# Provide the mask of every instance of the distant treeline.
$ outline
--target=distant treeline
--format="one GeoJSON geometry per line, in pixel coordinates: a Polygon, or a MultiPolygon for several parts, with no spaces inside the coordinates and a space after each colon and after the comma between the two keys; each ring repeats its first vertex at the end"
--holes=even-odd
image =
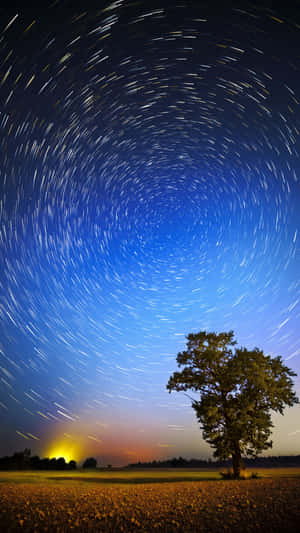
{"type": "MultiPolygon", "coordinates": [[[[192,459],[188,460],[181,457],[171,459],[163,461],[141,462],[130,464],[127,467],[134,468],[188,468],[210,468],[231,466],[231,460],[223,461],[214,461],[210,459],[206,460],[202,459],[192,459]]],[[[254,466],[259,467],[287,467],[300,466],[300,455],[295,456],[271,456],[252,458],[243,458],[244,467],[250,467],[254,466]]]]}
{"type": "Polygon", "coordinates": [[[63,457],[59,458],[42,458],[42,459],[38,456],[31,456],[31,453],[29,449],[25,449],[24,451],[20,452],[15,452],[12,456],[0,457],[0,470],[67,470],[71,470],[76,469],[77,466],[76,461],[71,460],[68,464],[63,457]]]}
{"type": "MultiPolygon", "coordinates": [[[[31,450],[26,448],[24,451],[16,452],[11,456],[0,457],[0,470],[73,470],[77,468],[77,464],[75,460],[71,460],[67,463],[63,457],[57,458],[41,458],[38,456],[31,456],[31,450]]],[[[97,461],[94,457],[89,457],[82,463],[82,468],[89,469],[93,469],[97,468],[97,461]]],[[[109,468],[112,465],[108,465],[109,468]]]]}

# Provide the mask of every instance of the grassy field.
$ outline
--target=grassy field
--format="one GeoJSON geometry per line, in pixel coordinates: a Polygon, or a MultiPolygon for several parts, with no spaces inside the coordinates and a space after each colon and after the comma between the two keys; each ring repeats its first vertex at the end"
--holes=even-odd
{"type": "Polygon", "coordinates": [[[221,479],[218,471],[208,470],[154,470],[84,471],[62,472],[55,471],[33,472],[0,472],[0,530],[6,533],[11,531],[42,532],[92,531],[115,532],[166,532],[181,531],[193,533],[208,532],[235,532],[300,533],[300,468],[256,469],[260,478],[241,481],[225,481],[221,479]]]}

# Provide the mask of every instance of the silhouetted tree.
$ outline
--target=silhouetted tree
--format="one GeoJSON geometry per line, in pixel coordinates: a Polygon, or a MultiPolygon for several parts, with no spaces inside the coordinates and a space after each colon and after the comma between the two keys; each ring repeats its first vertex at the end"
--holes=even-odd
{"type": "Polygon", "coordinates": [[[39,469],[41,460],[40,460],[39,456],[34,456],[30,458],[30,468],[33,469],[39,469]]]}
{"type": "Polygon", "coordinates": [[[283,414],[284,406],[291,406],[299,401],[294,392],[291,377],[297,374],[284,365],[280,356],[272,358],[264,355],[262,350],[255,348],[249,351],[245,348],[230,349],[236,344],[233,331],[216,334],[203,331],[196,334],[188,334],[187,339],[187,349],[177,355],[178,366],[184,369],[180,372],[175,372],[170,378],[167,385],[168,392],[192,390],[200,395],[200,400],[192,398],[192,406],[203,431],[203,437],[214,449],[214,456],[224,460],[231,456],[235,478],[239,478],[242,462],[242,454],[254,456],[273,445],[269,439],[273,425],[271,419],[271,410],[283,414]]]}
{"type": "Polygon", "coordinates": [[[77,468],[77,464],[75,460],[71,460],[68,465],[70,470],[73,470],[77,468]]]}
{"type": "Polygon", "coordinates": [[[27,448],[25,448],[25,450],[21,452],[15,452],[11,459],[12,467],[13,469],[22,470],[30,467],[30,460],[31,450],[27,448]]]}
{"type": "Polygon", "coordinates": [[[66,469],[66,462],[64,458],[63,457],[59,457],[61,458],[56,459],[56,467],[58,470],[62,470],[66,469]]]}
{"type": "Polygon", "coordinates": [[[41,458],[40,465],[40,469],[45,470],[49,470],[50,468],[50,459],[48,458],[43,458],[42,460],[41,458]]]}
{"type": "Polygon", "coordinates": [[[97,460],[91,457],[86,459],[83,464],[83,468],[87,468],[91,469],[92,468],[96,468],[97,466],[97,460]]]}
{"type": "Polygon", "coordinates": [[[57,468],[57,460],[54,456],[53,458],[49,459],[49,469],[52,470],[56,470],[57,468]]]}

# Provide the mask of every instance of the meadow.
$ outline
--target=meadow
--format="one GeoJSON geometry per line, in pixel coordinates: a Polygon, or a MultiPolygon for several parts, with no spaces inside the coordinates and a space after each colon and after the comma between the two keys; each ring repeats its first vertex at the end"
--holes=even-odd
{"type": "Polygon", "coordinates": [[[0,533],[14,531],[39,532],[94,532],[181,532],[256,532],[277,533],[300,532],[300,468],[257,469],[258,479],[224,481],[217,470],[139,470],[87,471],[0,472],[0,533]]]}

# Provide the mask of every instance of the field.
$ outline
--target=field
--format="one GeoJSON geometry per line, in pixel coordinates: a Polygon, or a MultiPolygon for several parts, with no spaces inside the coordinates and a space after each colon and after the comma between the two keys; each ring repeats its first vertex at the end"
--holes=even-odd
{"type": "Polygon", "coordinates": [[[114,532],[200,532],[231,532],[300,533],[300,468],[281,469],[257,469],[260,478],[241,481],[223,481],[217,471],[203,470],[150,470],[138,471],[130,470],[86,472],[79,471],[67,472],[0,472],[0,531],[4,533],[12,531],[41,532],[93,531],[114,532]]]}

